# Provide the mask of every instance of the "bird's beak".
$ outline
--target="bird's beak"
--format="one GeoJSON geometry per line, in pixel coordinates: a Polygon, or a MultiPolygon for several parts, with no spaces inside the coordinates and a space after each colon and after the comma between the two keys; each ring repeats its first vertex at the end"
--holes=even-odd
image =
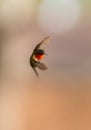
{"type": "Polygon", "coordinates": [[[43,54],[47,55],[49,54],[45,53],[43,54]]]}

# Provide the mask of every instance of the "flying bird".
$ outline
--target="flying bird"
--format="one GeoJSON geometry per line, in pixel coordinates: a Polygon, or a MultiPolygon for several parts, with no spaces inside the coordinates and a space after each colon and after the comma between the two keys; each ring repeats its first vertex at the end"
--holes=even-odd
{"type": "Polygon", "coordinates": [[[48,35],[47,37],[46,37],[38,44],[36,46],[33,51],[31,56],[30,57],[30,64],[34,71],[37,76],[39,77],[39,75],[36,69],[37,68],[41,69],[42,70],[47,70],[47,67],[44,63],[40,62],[44,57],[44,55],[47,55],[44,50],[45,50],[45,45],[49,43],[48,42],[50,38],[48,35]]]}

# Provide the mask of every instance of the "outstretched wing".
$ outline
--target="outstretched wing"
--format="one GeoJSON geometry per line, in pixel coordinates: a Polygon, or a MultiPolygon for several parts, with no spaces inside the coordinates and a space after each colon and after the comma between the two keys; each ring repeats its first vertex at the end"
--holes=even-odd
{"type": "Polygon", "coordinates": [[[38,62],[37,61],[36,65],[39,69],[43,70],[47,70],[48,69],[46,65],[44,63],[38,62]]]}
{"type": "MultiPolygon", "coordinates": [[[[37,67],[42,70],[46,70],[47,68],[45,64],[38,62],[37,64],[36,62],[36,67],[37,67]]],[[[32,67],[36,75],[39,77],[39,75],[35,67],[32,67]]]]}
{"type": "Polygon", "coordinates": [[[50,37],[48,36],[46,37],[35,47],[34,52],[39,49],[45,50],[43,49],[45,49],[45,45],[48,44],[50,37]]]}

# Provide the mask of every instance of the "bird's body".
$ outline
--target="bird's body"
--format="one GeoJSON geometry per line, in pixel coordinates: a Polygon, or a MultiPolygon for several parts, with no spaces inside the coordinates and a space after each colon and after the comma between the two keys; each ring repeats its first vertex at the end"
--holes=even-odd
{"type": "Polygon", "coordinates": [[[37,67],[42,70],[46,70],[47,69],[46,65],[40,62],[40,59],[41,61],[44,57],[45,53],[44,49],[41,49],[41,46],[46,43],[48,42],[49,38],[50,37],[47,37],[37,45],[33,51],[33,52],[30,58],[30,64],[33,69],[38,77],[39,75],[37,71],[36,72],[36,67],[37,67]]]}

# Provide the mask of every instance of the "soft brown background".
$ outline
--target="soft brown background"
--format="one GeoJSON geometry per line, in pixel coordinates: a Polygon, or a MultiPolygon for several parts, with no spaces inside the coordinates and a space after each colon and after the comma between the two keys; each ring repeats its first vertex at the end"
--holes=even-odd
{"type": "Polygon", "coordinates": [[[42,1],[37,1],[36,6],[36,10],[34,13],[33,19],[31,22],[30,16],[33,14],[28,13],[30,8],[28,8],[28,4],[24,6],[24,13],[26,9],[27,10],[25,14],[21,12],[21,18],[18,14],[19,10],[15,11],[17,19],[13,21],[5,17],[4,22],[2,20],[1,24],[3,40],[2,39],[1,58],[1,85],[0,103],[1,107],[0,112],[1,113],[0,120],[0,124],[1,130],[62,130],[91,130],[91,2],[87,0],[83,2],[81,0],[82,4],[82,13],[78,23],[72,30],[67,33],[59,35],[51,35],[51,40],[49,44],[46,49],[46,51],[48,54],[43,61],[48,67],[48,70],[44,72],[38,70],[40,77],[39,79],[36,77],[32,69],[29,65],[29,58],[35,45],[43,39],[46,35],[50,34],[39,28],[37,21],[37,15],[38,8],[37,4],[42,1]],[[24,14],[26,19],[24,20],[24,14]],[[5,22],[5,19],[9,21],[5,22]]]}

